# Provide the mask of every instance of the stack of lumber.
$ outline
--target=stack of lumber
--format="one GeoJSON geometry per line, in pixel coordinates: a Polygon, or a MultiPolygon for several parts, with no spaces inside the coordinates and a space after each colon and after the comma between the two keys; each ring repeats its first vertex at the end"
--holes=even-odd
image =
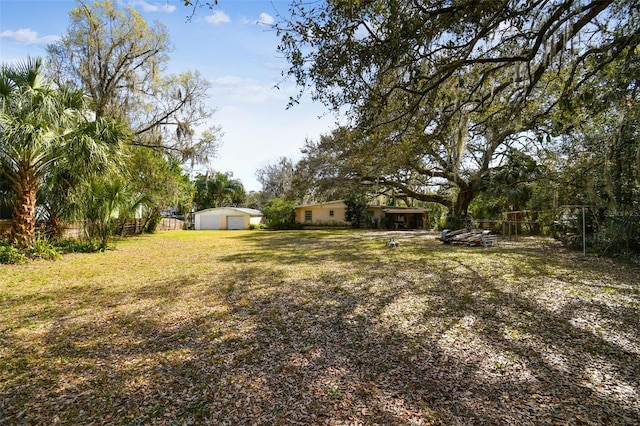
{"type": "Polygon", "coordinates": [[[452,231],[447,229],[443,230],[441,236],[436,238],[446,244],[451,244],[455,243],[476,246],[490,247],[491,246],[497,245],[497,235],[490,233],[492,231],[471,229],[464,228],[459,230],[452,231]]]}

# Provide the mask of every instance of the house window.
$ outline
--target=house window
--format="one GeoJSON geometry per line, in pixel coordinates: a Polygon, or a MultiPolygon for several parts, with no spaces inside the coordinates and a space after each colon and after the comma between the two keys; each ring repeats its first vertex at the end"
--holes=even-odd
{"type": "Polygon", "coordinates": [[[330,210],[329,212],[329,216],[332,217],[334,217],[334,210],[330,210]]]}
{"type": "Polygon", "coordinates": [[[310,210],[306,210],[305,213],[305,222],[312,222],[312,211],[310,210]]]}

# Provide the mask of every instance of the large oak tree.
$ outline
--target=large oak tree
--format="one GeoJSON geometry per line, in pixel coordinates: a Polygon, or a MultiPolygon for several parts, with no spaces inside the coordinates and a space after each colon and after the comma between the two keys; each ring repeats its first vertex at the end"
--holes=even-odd
{"type": "Polygon", "coordinates": [[[567,130],[553,123],[555,111],[596,85],[600,91],[609,89],[600,84],[606,67],[618,60],[635,60],[640,39],[638,1],[511,1],[483,2],[459,0],[440,1],[398,0],[310,2],[295,0],[290,9],[290,16],[282,18],[277,26],[282,38],[280,49],[292,65],[287,74],[304,90],[336,110],[347,111],[358,137],[342,138],[337,157],[348,162],[351,157],[362,161],[342,169],[364,181],[382,183],[416,198],[445,203],[456,215],[464,215],[471,201],[509,161],[510,153],[535,155],[544,148],[542,135],[554,135],[567,130]]]}

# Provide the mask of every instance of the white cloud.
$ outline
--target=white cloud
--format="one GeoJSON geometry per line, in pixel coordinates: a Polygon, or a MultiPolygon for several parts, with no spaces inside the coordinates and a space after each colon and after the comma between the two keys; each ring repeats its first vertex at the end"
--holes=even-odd
{"type": "Polygon", "coordinates": [[[9,39],[22,44],[28,45],[35,44],[44,45],[54,43],[60,37],[51,35],[42,37],[38,37],[38,33],[33,31],[29,29],[20,29],[16,31],[6,30],[1,32],[0,37],[9,39]]]}
{"type": "Polygon", "coordinates": [[[207,15],[204,19],[207,23],[216,24],[228,23],[232,21],[231,20],[229,16],[223,12],[221,11],[216,11],[211,15],[207,15]]]}
{"type": "Polygon", "coordinates": [[[261,83],[257,80],[244,78],[233,76],[226,76],[217,78],[210,80],[214,96],[214,100],[222,98],[227,101],[231,101],[255,104],[266,102],[270,100],[280,100],[284,106],[289,94],[275,88],[273,84],[269,84],[261,83]]]}
{"type": "Polygon", "coordinates": [[[286,61],[282,61],[280,62],[267,62],[263,64],[264,68],[268,70],[279,71],[283,71],[288,70],[289,67],[287,62],[286,61]]]}
{"type": "Polygon", "coordinates": [[[272,25],[275,21],[275,19],[270,15],[264,12],[262,13],[261,13],[259,18],[260,19],[256,22],[261,25],[272,25]]]}
{"type": "Polygon", "coordinates": [[[241,17],[239,20],[241,24],[248,25],[261,25],[268,26],[274,24],[275,20],[272,16],[264,12],[259,15],[259,17],[257,20],[253,18],[241,17]]]}
{"type": "Polygon", "coordinates": [[[134,7],[140,7],[143,11],[148,12],[164,12],[171,13],[175,11],[177,6],[171,5],[167,2],[163,3],[149,3],[145,1],[133,1],[129,4],[134,7]]]}

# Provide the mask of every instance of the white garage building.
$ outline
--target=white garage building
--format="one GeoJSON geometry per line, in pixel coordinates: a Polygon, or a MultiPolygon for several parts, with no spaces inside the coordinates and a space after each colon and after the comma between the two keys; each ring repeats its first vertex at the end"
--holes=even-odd
{"type": "Polygon", "coordinates": [[[260,224],[263,219],[263,214],[260,210],[246,208],[224,207],[219,208],[212,208],[199,211],[194,213],[194,228],[197,230],[222,230],[220,229],[234,230],[249,229],[250,224],[260,224]]]}

